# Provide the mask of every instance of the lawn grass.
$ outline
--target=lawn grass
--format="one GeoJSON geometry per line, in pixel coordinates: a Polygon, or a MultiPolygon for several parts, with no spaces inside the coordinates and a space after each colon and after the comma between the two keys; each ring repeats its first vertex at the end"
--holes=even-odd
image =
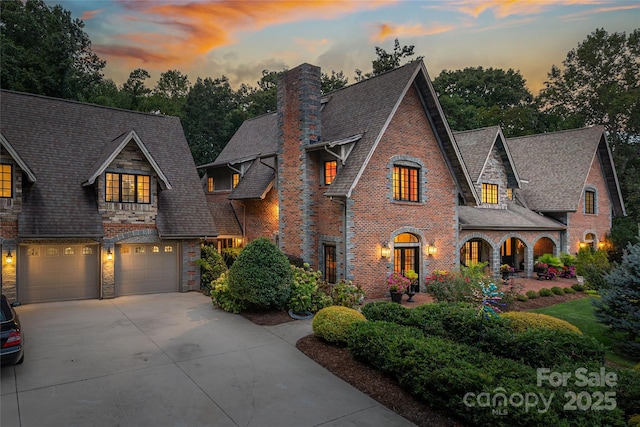
{"type": "Polygon", "coordinates": [[[593,297],[586,297],[538,309],[530,310],[533,312],[545,314],[562,319],[578,327],[585,335],[593,337],[607,347],[606,359],[611,362],[624,367],[633,367],[637,362],[618,352],[612,351],[612,341],[607,327],[597,322],[594,313],[594,307],[592,303],[593,297]]]}

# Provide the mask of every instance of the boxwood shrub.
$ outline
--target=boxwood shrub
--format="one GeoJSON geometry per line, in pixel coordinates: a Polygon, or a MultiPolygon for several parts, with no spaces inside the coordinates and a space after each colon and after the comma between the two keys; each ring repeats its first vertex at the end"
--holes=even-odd
{"type": "MultiPolygon", "coordinates": [[[[394,377],[407,391],[434,407],[444,407],[455,416],[463,419],[466,425],[483,425],[504,426],[519,425],[530,426],[553,425],[563,426],[570,425],[623,425],[622,411],[618,409],[610,411],[564,411],[562,398],[568,389],[544,384],[538,387],[536,370],[530,366],[481,351],[476,348],[439,337],[422,336],[416,328],[379,321],[354,324],[349,335],[348,347],[355,357],[394,377]],[[498,415],[494,412],[495,407],[481,405],[477,397],[484,392],[489,396],[499,394],[506,396],[516,393],[523,395],[529,392],[538,396],[543,393],[547,399],[553,393],[556,398],[552,399],[549,411],[537,411],[543,408],[541,402],[537,408],[527,408],[523,405],[508,405],[505,413],[498,415]]],[[[582,387],[580,391],[595,392],[596,388],[582,387]]]]}
{"type": "Polygon", "coordinates": [[[348,338],[350,327],[355,323],[367,321],[363,314],[354,309],[341,306],[330,306],[324,308],[317,312],[312,321],[312,329],[315,334],[321,338],[331,343],[342,344],[346,344],[348,338]]]}
{"type": "Polygon", "coordinates": [[[576,333],[577,334],[582,334],[582,332],[575,326],[564,320],[548,315],[540,313],[524,312],[506,312],[499,315],[503,318],[509,318],[511,327],[517,332],[522,332],[526,330],[537,329],[550,329],[576,333]]]}
{"type": "Polygon", "coordinates": [[[541,288],[538,292],[539,296],[544,297],[550,297],[554,295],[554,294],[551,289],[547,288],[541,288]]]}

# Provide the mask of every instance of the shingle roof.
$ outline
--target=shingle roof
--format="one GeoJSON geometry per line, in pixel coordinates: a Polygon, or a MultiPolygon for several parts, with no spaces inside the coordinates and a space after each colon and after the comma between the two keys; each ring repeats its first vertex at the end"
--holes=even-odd
{"type": "Polygon", "coordinates": [[[242,229],[232,205],[231,202],[216,202],[209,200],[208,202],[209,208],[213,215],[217,230],[219,236],[243,236],[242,229]]]}
{"type": "Polygon", "coordinates": [[[519,176],[499,125],[489,127],[453,133],[470,176],[474,183],[479,183],[487,161],[494,148],[496,148],[501,158],[507,174],[509,188],[519,188],[520,184],[519,180],[519,176]]]}
{"type": "Polygon", "coordinates": [[[536,213],[528,209],[513,203],[509,203],[506,209],[495,209],[467,206],[459,206],[459,223],[462,228],[469,230],[478,229],[501,230],[561,230],[566,228],[566,226],[548,217],[536,213]]]}
{"type": "Polygon", "coordinates": [[[263,199],[270,188],[275,176],[275,156],[270,158],[253,161],[249,169],[245,172],[244,176],[229,196],[229,200],[263,199]]]}
{"type": "MultiPolygon", "coordinates": [[[[347,161],[338,173],[325,195],[330,196],[349,196],[357,182],[371,155],[393,115],[409,88],[415,83],[427,103],[427,111],[436,127],[435,131],[444,151],[453,174],[461,191],[467,200],[477,201],[477,196],[461,159],[460,154],[438,102],[422,61],[416,61],[375,77],[346,87],[323,96],[325,100],[321,114],[322,141],[338,141],[362,134],[351,152],[347,161]]],[[[221,166],[260,155],[264,156],[276,153],[278,143],[277,114],[271,113],[244,122],[215,161],[200,168],[221,166]]]]}
{"type": "Polygon", "coordinates": [[[108,145],[120,136],[134,130],[166,176],[172,188],[158,192],[158,204],[157,227],[161,237],[195,237],[216,235],[213,219],[206,205],[205,195],[199,182],[191,154],[178,118],[134,112],[2,90],[0,102],[0,131],[38,179],[25,192],[22,212],[19,218],[19,233],[20,237],[104,236],[102,219],[99,213],[94,186],[81,186],[91,175],[108,145]]]}
{"type": "Polygon", "coordinates": [[[604,134],[604,128],[600,126],[507,139],[507,145],[518,168],[521,179],[528,182],[523,183],[521,193],[526,199],[529,209],[542,212],[565,211],[576,211],[582,195],[593,160],[600,158],[607,173],[606,177],[614,208],[620,215],[625,213],[613,163],[604,134]]]}

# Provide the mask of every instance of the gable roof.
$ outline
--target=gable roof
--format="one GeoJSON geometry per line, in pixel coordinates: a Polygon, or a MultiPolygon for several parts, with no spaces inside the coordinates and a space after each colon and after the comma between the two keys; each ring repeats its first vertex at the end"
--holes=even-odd
{"type": "Polygon", "coordinates": [[[408,90],[414,85],[421,97],[427,115],[454,179],[460,192],[467,201],[478,201],[478,197],[462,160],[457,146],[441,108],[423,62],[415,61],[393,70],[328,94],[322,112],[322,140],[333,141],[346,139],[356,134],[362,134],[362,138],[356,143],[346,163],[337,174],[325,195],[350,197],[376,147],[408,90]]]}
{"type": "Polygon", "coordinates": [[[26,163],[20,156],[14,148],[0,131],[0,145],[5,148],[8,153],[18,165],[27,176],[28,180],[33,183],[36,182],[37,178],[26,163]]]}
{"type": "Polygon", "coordinates": [[[17,154],[38,178],[23,194],[23,209],[19,217],[19,236],[23,238],[80,237],[100,238],[104,235],[102,218],[99,214],[95,187],[82,184],[90,180],[120,145],[133,139],[154,162],[169,186],[158,193],[156,225],[160,236],[164,238],[215,236],[216,232],[185,136],[178,118],[122,110],[41,96],[2,90],[0,94],[0,132],[11,143],[17,154]]]}
{"type": "Polygon", "coordinates": [[[453,133],[470,176],[474,183],[479,183],[489,158],[494,148],[496,148],[506,170],[509,188],[520,188],[520,179],[509,150],[507,146],[500,126],[489,127],[453,133]]]}
{"type": "Polygon", "coordinates": [[[625,210],[610,150],[602,126],[585,128],[506,139],[507,144],[520,173],[523,182],[521,193],[526,199],[528,207],[533,210],[543,212],[569,212],[577,210],[593,161],[597,160],[604,173],[615,215],[626,215],[625,210]]]}
{"type": "MultiPolygon", "coordinates": [[[[321,116],[322,141],[307,148],[313,151],[323,145],[348,141],[355,143],[344,166],[338,172],[325,196],[350,197],[372,154],[408,90],[415,85],[422,98],[424,106],[448,165],[461,193],[467,201],[478,202],[478,197],[464,165],[456,143],[449,128],[422,61],[416,61],[393,70],[324,95],[321,116]]],[[[270,113],[244,122],[214,162],[203,165],[198,168],[219,167],[261,157],[269,157],[277,153],[278,141],[277,113],[270,113]]],[[[262,190],[266,189],[265,174],[260,175],[262,190]]],[[[247,172],[242,180],[251,178],[247,172]]]]}
{"type": "Polygon", "coordinates": [[[90,177],[82,185],[92,185],[95,181],[107,168],[116,158],[125,147],[132,141],[136,144],[161,180],[162,189],[171,189],[171,186],[167,178],[151,155],[146,147],[133,129],[129,133],[124,133],[105,146],[103,153],[99,158],[91,173],[90,177]]]}
{"type": "Polygon", "coordinates": [[[561,230],[566,229],[565,225],[548,217],[536,213],[515,203],[507,203],[507,209],[491,209],[469,206],[458,206],[460,228],[470,230],[479,230],[483,229],[492,230],[561,230]]]}

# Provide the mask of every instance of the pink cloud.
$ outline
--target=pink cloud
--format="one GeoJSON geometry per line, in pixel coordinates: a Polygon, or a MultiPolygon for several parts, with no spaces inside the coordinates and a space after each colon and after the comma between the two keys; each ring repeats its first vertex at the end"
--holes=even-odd
{"type": "Polygon", "coordinates": [[[99,10],[84,11],[81,16],[81,20],[85,21],[93,19],[96,15],[104,11],[104,9],[97,9],[99,10]]]}
{"type": "Polygon", "coordinates": [[[381,23],[376,25],[377,31],[372,36],[373,41],[382,42],[388,39],[407,36],[410,37],[432,35],[447,32],[455,29],[455,25],[448,25],[435,23],[430,25],[417,24],[409,25],[398,25],[387,23],[381,23]]]}

